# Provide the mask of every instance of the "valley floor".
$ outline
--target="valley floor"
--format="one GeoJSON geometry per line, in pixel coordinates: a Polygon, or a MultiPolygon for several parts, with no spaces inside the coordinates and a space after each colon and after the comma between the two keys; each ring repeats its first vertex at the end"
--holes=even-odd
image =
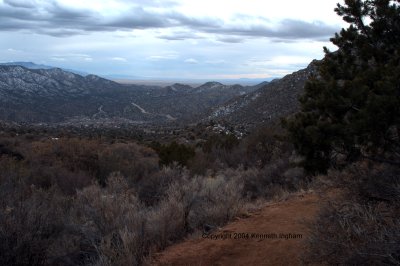
{"type": "Polygon", "coordinates": [[[247,218],[237,218],[237,220],[214,232],[209,233],[207,239],[204,235],[172,246],[168,248],[163,252],[155,255],[153,265],[163,266],[170,265],[264,265],[301,265],[300,257],[304,253],[305,243],[309,234],[307,224],[313,221],[319,207],[320,196],[318,196],[314,193],[306,193],[304,194],[296,194],[284,201],[269,204],[265,206],[260,210],[252,214],[247,218]]]}

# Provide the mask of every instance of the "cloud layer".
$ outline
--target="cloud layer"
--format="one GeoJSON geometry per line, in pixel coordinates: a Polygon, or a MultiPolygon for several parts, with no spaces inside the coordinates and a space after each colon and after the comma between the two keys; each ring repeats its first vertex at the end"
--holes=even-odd
{"type": "Polygon", "coordinates": [[[323,56],[322,46],[329,46],[329,38],[341,28],[341,19],[336,16],[333,10],[338,0],[296,0],[276,1],[254,0],[250,1],[236,0],[100,0],[0,0],[0,58],[3,62],[18,61],[29,61],[107,76],[114,74],[127,77],[192,78],[214,79],[218,77],[241,78],[281,76],[304,67],[312,60],[323,56]]]}
{"type": "Polygon", "coordinates": [[[186,15],[177,11],[173,7],[179,4],[174,1],[130,1],[118,0],[119,4],[124,5],[125,9],[112,13],[81,7],[72,7],[54,0],[45,1],[35,0],[3,0],[0,4],[0,17],[4,18],[0,21],[0,31],[23,31],[59,37],[88,34],[94,32],[130,31],[135,30],[158,29],[170,29],[169,33],[160,33],[157,37],[168,40],[200,39],[202,34],[215,35],[215,39],[222,42],[239,43],[245,38],[269,38],[279,40],[311,39],[316,40],[329,37],[337,30],[337,26],[332,26],[319,21],[310,22],[294,19],[285,19],[272,23],[265,18],[261,19],[245,15],[237,15],[233,20],[224,20],[214,17],[195,17],[186,15]]]}

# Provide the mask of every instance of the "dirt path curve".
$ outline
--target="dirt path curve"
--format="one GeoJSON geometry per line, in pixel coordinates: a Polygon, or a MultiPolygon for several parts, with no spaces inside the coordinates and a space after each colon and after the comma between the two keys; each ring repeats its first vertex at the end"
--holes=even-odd
{"type": "Polygon", "coordinates": [[[267,205],[258,212],[254,213],[248,218],[239,219],[212,233],[210,236],[219,237],[218,240],[200,237],[196,239],[188,240],[170,247],[163,252],[155,256],[154,265],[164,266],[169,265],[195,265],[199,266],[218,265],[244,265],[248,266],[259,265],[300,265],[300,256],[304,250],[304,242],[307,238],[308,234],[306,223],[312,221],[317,211],[319,198],[316,194],[304,194],[302,195],[295,195],[284,201],[267,205]],[[245,239],[233,239],[241,233],[245,233],[245,239]],[[300,233],[303,238],[298,238],[300,233]],[[260,234],[258,236],[251,233],[260,234]]]}

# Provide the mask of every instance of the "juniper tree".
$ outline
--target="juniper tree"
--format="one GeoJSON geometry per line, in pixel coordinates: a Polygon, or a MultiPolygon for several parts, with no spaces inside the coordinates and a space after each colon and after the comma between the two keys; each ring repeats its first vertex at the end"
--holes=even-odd
{"type": "Polygon", "coordinates": [[[345,21],[350,24],[347,29],[343,29],[332,38],[331,42],[338,47],[337,51],[331,52],[324,46],[325,58],[317,63],[317,73],[311,77],[305,86],[305,92],[300,99],[301,111],[285,121],[285,125],[288,129],[290,137],[299,153],[304,156],[304,168],[310,172],[325,172],[329,167],[338,162],[338,157],[343,163],[364,158],[400,165],[400,128],[399,124],[400,120],[400,0],[393,1],[385,0],[346,0],[344,5],[337,4],[335,11],[345,21]]]}

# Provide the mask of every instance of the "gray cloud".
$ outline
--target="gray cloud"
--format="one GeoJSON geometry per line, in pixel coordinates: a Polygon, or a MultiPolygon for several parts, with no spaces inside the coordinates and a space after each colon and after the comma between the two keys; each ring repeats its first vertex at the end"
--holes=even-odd
{"type": "MultiPolygon", "coordinates": [[[[274,27],[267,23],[262,23],[255,24],[250,16],[234,17],[235,24],[228,24],[217,18],[193,18],[177,12],[170,12],[160,13],[146,10],[146,7],[166,7],[170,5],[177,5],[176,1],[145,0],[136,0],[132,8],[115,17],[107,17],[89,10],[68,8],[54,1],[50,1],[45,3],[32,0],[4,0],[0,5],[0,17],[4,18],[0,21],[0,31],[23,30],[59,37],[83,34],[98,31],[110,31],[140,29],[171,28],[181,29],[171,34],[157,36],[162,39],[171,40],[198,39],[197,33],[217,34],[217,41],[232,43],[241,43],[245,37],[264,37],[271,38],[276,41],[289,41],[299,39],[309,39],[320,40],[329,37],[340,28],[319,22],[308,22],[290,19],[284,20],[274,27]]],[[[267,22],[269,20],[256,17],[255,19],[267,22]]],[[[127,3],[133,3],[127,0],[118,0],[127,3]]]]}
{"type": "MultiPolygon", "coordinates": [[[[260,24],[243,24],[227,25],[217,20],[213,20],[209,23],[205,20],[196,20],[182,17],[183,19],[179,21],[180,25],[202,33],[218,34],[217,40],[222,42],[233,43],[240,43],[246,40],[244,38],[258,38],[262,37],[274,39],[274,41],[285,42],[290,42],[299,39],[325,40],[332,36],[333,33],[339,30],[339,27],[332,26],[321,22],[307,22],[299,20],[295,20],[289,19],[283,20],[278,24],[273,27],[260,24]]],[[[167,36],[160,36],[160,38],[172,40],[180,40],[193,38],[193,33],[186,36],[181,34],[172,34],[167,36]]]]}
{"type": "Polygon", "coordinates": [[[279,32],[282,32],[282,34],[277,33],[277,37],[286,38],[316,38],[324,36],[331,36],[333,32],[337,31],[338,28],[326,24],[322,22],[311,22],[313,23],[297,20],[287,19],[282,21],[281,27],[279,28],[279,32]]]}
{"type": "Polygon", "coordinates": [[[32,0],[3,0],[4,3],[10,6],[18,8],[31,8],[35,7],[36,1],[32,0]]]}
{"type": "Polygon", "coordinates": [[[282,21],[274,28],[260,24],[256,25],[240,25],[223,27],[219,28],[209,29],[209,33],[215,33],[236,36],[261,37],[265,37],[290,40],[293,39],[313,39],[327,37],[331,36],[339,28],[320,22],[308,22],[297,20],[286,19],[282,21]]]}
{"type": "Polygon", "coordinates": [[[168,40],[177,40],[196,39],[202,39],[204,38],[195,33],[187,31],[176,31],[168,34],[163,34],[159,36],[158,37],[158,38],[168,40]]]}
{"type": "Polygon", "coordinates": [[[102,24],[98,25],[100,28],[103,27],[106,29],[137,29],[158,28],[162,28],[171,26],[171,24],[166,18],[146,11],[142,8],[138,7],[131,10],[127,13],[120,16],[112,19],[102,24]]]}
{"type": "Polygon", "coordinates": [[[53,29],[49,28],[51,29],[37,29],[36,32],[40,34],[47,35],[55,37],[67,37],[75,35],[83,35],[88,34],[88,32],[80,30],[64,29],[53,29]]]}
{"type": "Polygon", "coordinates": [[[95,18],[99,14],[94,13],[88,9],[74,9],[66,7],[61,5],[56,2],[51,2],[51,3],[47,8],[47,17],[51,19],[49,22],[54,21],[64,21],[69,22],[77,20],[81,22],[86,20],[95,18]]]}
{"type": "Polygon", "coordinates": [[[24,8],[20,8],[13,5],[0,3],[0,17],[7,18],[0,21],[0,30],[6,31],[15,30],[26,30],[36,32],[36,33],[62,37],[80,34],[85,34],[85,32],[100,31],[110,31],[135,29],[161,28],[174,26],[167,18],[154,13],[148,12],[140,7],[133,8],[116,17],[105,17],[100,14],[87,10],[72,9],[60,5],[54,1],[45,5],[28,8],[28,4],[24,8]]]}
{"type": "Polygon", "coordinates": [[[186,16],[180,13],[173,12],[171,13],[167,13],[166,15],[170,21],[172,21],[182,26],[184,26],[200,30],[208,31],[206,30],[212,28],[217,28],[223,25],[223,21],[221,19],[215,18],[206,17],[204,18],[195,18],[186,16]]]}
{"type": "Polygon", "coordinates": [[[169,8],[179,6],[179,5],[178,1],[172,0],[134,0],[136,1],[128,0],[116,0],[119,2],[130,4],[134,4],[137,6],[155,7],[160,8],[169,8]]]}
{"type": "MultiPolygon", "coordinates": [[[[3,4],[0,4],[0,17],[15,20],[28,20],[34,22],[36,19],[30,10],[26,9],[16,8],[15,7],[3,4]]],[[[0,24],[1,25],[8,22],[4,19],[3,18],[0,24]]]]}
{"type": "Polygon", "coordinates": [[[227,36],[225,37],[221,37],[217,38],[217,41],[228,43],[241,43],[245,41],[243,37],[227,36]]]}

